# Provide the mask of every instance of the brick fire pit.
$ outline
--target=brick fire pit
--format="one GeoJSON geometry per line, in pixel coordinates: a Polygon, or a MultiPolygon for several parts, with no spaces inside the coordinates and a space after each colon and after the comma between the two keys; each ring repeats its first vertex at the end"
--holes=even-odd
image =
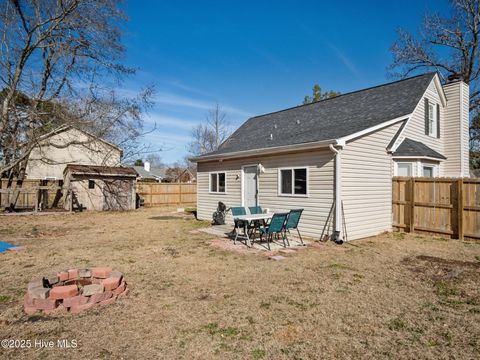
{"type": "Polygon", "coordinates": [[[26,313],[32,315],[38,312],[42,312],[45,314],[53,314],[70,312],[77,313],[98,306],[108,305],[114,303],[116,299],[127,295],[128,289],[122,273],[118,271],[114,271],[109,267],[97,267],[90,269],[72,269],[32,281],[28,285],[28,290],[24,300],[24,308],[26,313]]]}

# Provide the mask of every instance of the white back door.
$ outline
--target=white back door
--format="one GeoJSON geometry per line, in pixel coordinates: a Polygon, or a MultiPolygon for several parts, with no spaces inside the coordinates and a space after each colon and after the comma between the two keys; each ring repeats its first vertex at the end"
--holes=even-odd
{"type": "Polygon", "coordinates": [[[251,166],[245,167],[243,169],[244,174],[243,178],[244,182],[243,187],[243,196],[244,202],[243,206],[247,207],[252,206],[257,206],[258,203],[257,200],[258,191],[257,186],[257,166],[251,166]]]}

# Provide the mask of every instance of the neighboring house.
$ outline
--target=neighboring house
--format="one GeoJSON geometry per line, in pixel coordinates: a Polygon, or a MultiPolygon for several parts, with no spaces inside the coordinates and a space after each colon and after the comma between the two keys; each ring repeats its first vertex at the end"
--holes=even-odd
{"type": "Polygon", "coordinates": [[[297,208],[305,208],[299,227],[304,234],[319,239],[333,205],[334,228],[344,238],[343,222],[350,240],[361,238],[392,230],[392,177],[396,175],[405,176],[434,176],[465,177],[469,175],[469,152],[468,133],[469,111],[469,86],[460,80],[442,86],[437,73],[430,73],[342,95],[318,102],[251,118],[232,134],[216,151],[191,159],[197,162],[197,206],[199,219],[210,220],[220,200],[229,207],[259,205],[272,211],[281,211],[297,208]]]}
{"type": "Polygon", "coordinates": [[[59,180],[63,179],[64,171],[67,164],[83,164],[103,166],[119,166],[122,154],[122,150],[117,146],[84,131],[68,126],[64,126],[38,140],[39,145],[33,149],[28,159],[26,174],[26,179],[53,180],[59,180]]]}
{"type": "Polygon", "coordinates": [[[98,211],[107,210],[131,210],[136,208],[135,182],[138,174],[133,168],[86,165],[74,165],[70,164],[66,166],[64,171],[65,183],[72,191],[68,193],[65,203],[65,208],[75,210],[94,210],[98,211]]]}
{"type": "Polygon", "coordinates": [[[168,175],[171,180],[168,182],[183,183],[192,183],[196,181],[196,177],[194,173],[190,169],[186,168],[177,167],[173,167],[166,170],[166,174],[168,175]]]}
{"type": "Polygon", "coordinates": [[[144,162],[144,166],[132,166],[137,172],[139,174],[138,181],[147,182],[161,182],[170,181],[170,177],[166,175],[166,168],[157,168],[151,167],[149,162],[144,162]]]}

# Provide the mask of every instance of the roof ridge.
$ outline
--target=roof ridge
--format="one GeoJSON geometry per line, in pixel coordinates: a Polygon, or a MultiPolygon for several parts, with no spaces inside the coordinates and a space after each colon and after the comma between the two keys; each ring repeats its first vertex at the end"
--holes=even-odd
{"type": "Polygon", "coordinates": [[[353,94],[386,86],[409,80],[428,75],[437,74],[436,70],[407,78],[396,80],[392,82],[386,83],[381,84],[361,89],[352,91],[347,93],[343,93],[339,95],[325,99],[319,101],[306,104],[303,104],[279,110],[266,113],[249,118],[247,121],[265,116],[282,112],[298,108],[305,107],[318,104],[330,100],[337,99],[344,96],[353,94]]]}

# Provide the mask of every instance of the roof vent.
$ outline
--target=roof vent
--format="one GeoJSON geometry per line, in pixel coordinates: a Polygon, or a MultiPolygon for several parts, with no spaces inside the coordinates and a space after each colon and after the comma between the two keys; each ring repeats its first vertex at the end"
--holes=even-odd
{"type": "Polygon", "coordinates": [[[270,140],[273,140],[273,134],[271,132],[270,136],[270,140]]]}
{"type": "Polygon", "coordinates": [[[301,124],[300,123],[300,120],[298,118],[296,121],[297,125],[301,124]]]}
{"type": "Polygon", "coordinates": [[[274,124],[274,128],[277,129],[277,124],[274,124]]]}

